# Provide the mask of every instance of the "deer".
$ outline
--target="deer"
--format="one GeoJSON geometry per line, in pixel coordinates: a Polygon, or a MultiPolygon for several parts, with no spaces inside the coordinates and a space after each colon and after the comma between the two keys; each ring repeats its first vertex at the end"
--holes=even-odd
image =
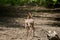
{"type": "Polygon", "coordinates": [[[33,20],[31,12],[29,12],[28,11],[27,16],[25,20],[25,27],[27,35],[28,38],[29,36],[29,34],[33,36],[32,37],[31,40],[33,38],[34,34],[34,20],[33,20]]]}

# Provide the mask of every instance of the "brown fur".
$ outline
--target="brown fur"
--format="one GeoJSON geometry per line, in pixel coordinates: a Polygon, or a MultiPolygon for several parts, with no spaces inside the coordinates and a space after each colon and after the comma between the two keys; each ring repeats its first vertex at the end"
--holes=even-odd
{"type": "MultiPolygon", "coordinates": [[[[29,37],[29,34],[32,35],[33,38],[34,34],[34,21],[31,23],[27,22],[28,23],[25,22],[25,23],[25,28],[27,32],[27,37],[29,37]],[[31,26],[28,25],[29,23],[30,25],[31,26]],[[30,34],[30,33],[31,33],[32,34],[30,34]]],[[[32,14],[29,12],[27,16],[27,18],[28,20],[31,19],[32,18],[32,14]]],[[[26,20],[25,20],[26,21],[28,21],[26,20]]]]}

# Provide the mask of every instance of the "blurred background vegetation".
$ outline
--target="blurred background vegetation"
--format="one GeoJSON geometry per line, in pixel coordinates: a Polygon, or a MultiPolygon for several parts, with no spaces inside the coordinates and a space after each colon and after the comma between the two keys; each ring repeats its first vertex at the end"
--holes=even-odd
{"type": "Polygon", "coordinates": [[[20,5],[18,6],[27,5],[31,5],[36,6],[36,5],[40,6],[51,7],[60,7],[60,0],[0,0],[0,6],[9,6],[14,5],[16,6],[20,5]]]}
{"type": "MultiPolygon", "coordinates": [[[[60,8],[60,0],[0,0],[0,16],[4,15],[3,16],[13,16],[14,15],[18,16],[18,15],[20,16],[20,15],[23,15],[18,12],[22,12],[23,13],[24,12],[25,13],[26,12],[26,9],[28,11],[30,10],[30,11],[33,11],[34,10],[35,11],[35,9],[37,9],[39,12],[42,5],[43,11],[47,11],[47,10],[44,10],[44,8],[43,7],[50,8],[51,9],[51,8],[60,8]],[[23,7],[23,6],[30,6],[26,8],[26,7],[23,7]],[[31,8],[33,9],[33,10],[31,10],[31,8]],[[36,8],[34,8],[35,6],[36,8]],[[34,6],[32,7],[32,6],[34,6]],[[29,8],[29,7],[31,7],[29,8]],[[36,6],[37,6],[37,7],[36,6]],[[33,8],[34,8],[34,9],[33,8]]],[[[60,10],[58,9],[59,12],[60,10]]],[[[50,10],[48,10],[49,12],[50,10]]]]}

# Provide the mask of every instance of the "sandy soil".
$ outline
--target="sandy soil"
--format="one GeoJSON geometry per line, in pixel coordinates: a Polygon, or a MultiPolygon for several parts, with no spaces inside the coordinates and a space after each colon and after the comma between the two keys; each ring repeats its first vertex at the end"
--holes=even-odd
{"type": "MultiPolygon", "coordinates": [[[[24,18],[13,18],[16,20],[12,20],[12,22],[7,21],[9,20],[5,21],[1,21],[1,18],[0,21],[0,40],[26,40],[27,36],[26,38],[26,32],[24,28],[24,22],[24,18]],[[22,24],[23,26],[21,26],[22,24]],[[14,21],[14,22],[13,23],[13,21],[14,21]],[[9,26],[10,26],[10,27],[9,28],[9,26]]],[[[35,24],[35,37],[33,37],[33,40],[49,40],[47,39],[46,30],[48,31],[51,30],[51,31],[55,30],[60,38],[60,32],[59,29],[60,31],[60,26],[53,26],[52,27],[53,23],[60,23],[60,21],[57,21],[51,20],[47,18],[41,18],[37,17],[39,18],[35,17],[34,16],[35,24]],[[49,23],[50,25],[48,25],[49,23]],[[52,25],[51,25],[51,24],[52,24],[52,25]]],[[[44,13],[44,15],[45,15],[45,14],[44,13]]],[[[10,18],[9,17],[9,19],[10,19],[10,18]]],[[[6,19],[5,18],[5,20],[6,20],[6,19]]]]}

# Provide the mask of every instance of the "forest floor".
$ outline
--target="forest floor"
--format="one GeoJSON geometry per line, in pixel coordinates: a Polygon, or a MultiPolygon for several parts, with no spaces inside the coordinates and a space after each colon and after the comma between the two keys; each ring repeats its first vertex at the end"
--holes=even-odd
{"type": "MultiPolygon", "coordinates": [[[[26,40],[26,32],[24,28],[24,18],[21,18],[17,17],[19,18],[9,17],[0,17],[0,40],[26,40]]],[[[60,37],[60,21],[56,19],[59,19],[60,18],[60,14],[58,13],[53,14],[55,13],[48,14],[50,13],[37,13],[39,14],[35,13],[34,16],[35,14],[34,18],[35,24],[34,28],[35,26],[35,36],[36,36],[38,37],[34,37],[33,40],[48,40],[47,37],[46,32],[45,34],[45,30],[50,31],[48,30],[55,31],[56,31],[59,37],[60,37]]]]}

